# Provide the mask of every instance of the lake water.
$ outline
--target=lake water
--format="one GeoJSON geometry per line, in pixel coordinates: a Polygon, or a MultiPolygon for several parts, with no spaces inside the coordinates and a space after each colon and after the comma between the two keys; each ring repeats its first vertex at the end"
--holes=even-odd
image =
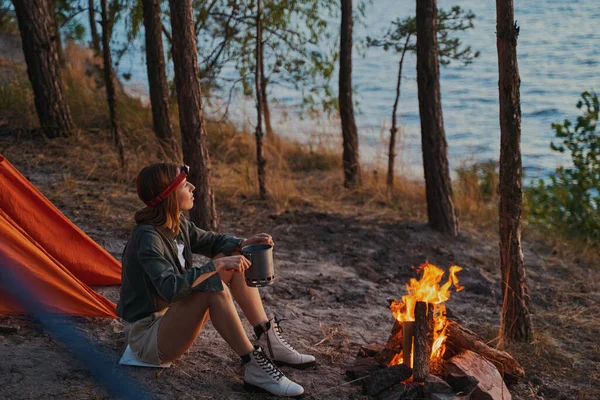
{"type": "MultiPolygon", "coordinates": [[[[515,17],[520,28],[517,52],[521,81],[523,165],[527,181],[539,176],[545,177],[559,165],[569,164],[569,158],[552,151],[548,145],[555,135],[549,124],[568,118],[573,120],[580,112],[574,107],[582,91],[600,87],[599,65],[600,61],[600,2],[596,0],[538,0],[515,2],[515,17]]],[[[498,159],[500,148],[495,2],[470,0],[459,1],[439,0],[437,6],[447,9],[457,4],[476,13],[475,28],[460,35],[464,42],[482,53],[470,66],[441,67],[442,106],[451,169],[455,170],[465,163],[498,159]]],[[[354,53],[353,82],[357,90],[360,113],[356,117],[359,130],[361,159],[366,163],[385,163],[386,143],[394,98],[399,56],[379,49],[370,49],[364,54],[354,53]]],[[[415,55],[407,55],[404,66],[401,100],[399,105],[398,122],[402,129],[399,156],[400,172],[418,178],[422,176],[422,163],[415,63],[415,55]]],[[[329,135],[335,139],[342,135],[336,121],[314,121],[298,119],[299,93],[274,87],[271,94],[280,101],[273,108],[275,130],[283,135],[305,141],[314,140],[315,136],[329,135]]],[[[415,1],[375,0],[366,13],[366,26],[355,25],[355,40],[384,33],[393,19],[415,14],[415,1]]],[[[147,93],[146,69],[141,51],[135,50],[121,62],[120,72],[130,72],[134,76],[129,86],[142,93],[147,93]]],[[[252,127],[255,113],[253,101],[236,97],[230,111],[231,120],[239,126],[252,127]]]]}

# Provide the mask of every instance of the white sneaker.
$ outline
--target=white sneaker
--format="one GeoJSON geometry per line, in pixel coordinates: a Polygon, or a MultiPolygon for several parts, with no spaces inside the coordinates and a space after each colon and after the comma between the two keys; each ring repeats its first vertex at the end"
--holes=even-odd
{"type": "Polygon", "coordinates": [[[285,365],[300,369],[304,369],[312,366],[316,364],[315,358],[311,355],[301,354],[290,345],[281,335],[282,331],[279,325],[279,321],[275,318],[255,328],[255,333],[258,339],[258,343],[265,349],[268,357],[278,365],[285,365]]]}
{"type": "Polygon", "coordinates": [[[244,379],[244,389],[250,392],[267,392],[279,396],[291,397],[302,395],[304,391],[303,387],[288,379],[265,355],[261,347],[255,345],[255,350],[250,353],[250,361],[245,364],[244,379]]]}

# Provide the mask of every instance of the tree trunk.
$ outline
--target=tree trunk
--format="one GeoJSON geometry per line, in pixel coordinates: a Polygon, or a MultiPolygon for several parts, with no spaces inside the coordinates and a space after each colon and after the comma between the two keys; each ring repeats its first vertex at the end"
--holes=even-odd
{"type": "Polygon", "coordinates": [[[50,18],[55,24],[55,30],[56,34],[54,35],[54,39],[56,42],[56,46],[58,54],[60,66],[62,69],[66,65],[66,61],[64,51],[61,34],[60,33],[60,26],[58,21],[56,17],[56,7],[53,2],[53,6],[49,8],[51,13],[50,18]]]}
{"type": "Polygon", "coordinates": [[[353,13],[352,0],[341,0],[341,17],[340,50],[339,91],[339,105],[342,128],[343,142],[343,154],[344,186],[347,188],[355,188],[359,186],[361,178],[361,174],[359,160],[359,144],[357,128],[354,117],[352,93],[352,54],[353,40],[352,36],[353,20],[352,11],[353,13]]]}
{"type": "Polygon", "coordinates": [[[88,12],[90,28],[91,40],[91,44],[92,48],[97,55],[101,54],[100,53],[100,40],[97,29],[95,17],[95,9],[94,0],[88,0],[88,12]]]}
{"type": "Polygon", "coordinates": [[[398,78],[397,77],[396,95],[392,113],[392,122],[390,132],[390,138],[388,156],[388,163],[387,186],[389,193],[392,193],[394,185],[394,165],[396,153],[395,151],[397,127],[397,118],[396,118],[398,103],[399,103],[403,63],[410,39],[410,35],[408,35],[405,42],[399,63],[398,78]]]}
{"type": "Polygon", "coordinates": [[[521,240],[522,187],[521,189],[522,167],[520,145],[521,128],[520,91],[520,81],[516,53],[518,30],[514,22],[514,9],[513,0],[496,0],[497,20],[497,41],[499,80],[500,123],[501,133],[500,168],[500,199],[499,220],[503,305],[500,330],[502,341],[531,341],[533,337],[533,329],[529,309],[529,296],[526,284],[524,263],[521,240]]]}
{"type": "Polygon", "coordinates": [[[53,2],[46,0],[15,0],[13,2],[18,22],[28,74],[33,90],[35,106],[42,130],[50,138],[62,136],[69,136],[74,128],[69,108],[64,95],[65,91],[60,70],[59,51],[56,40],[58,33],[56,29],[56,23],[53,19],[53,2]]]}
{"type": "Polygon", "coordinates": [[[101,0],[102,35],[103,65],[104,78],[111,125],[111,130],[114,142],[118,152],[120,166],[123,170],[125,166],[124,151],[121,133],[119,128],[116,101],[115,81],[116,79],[114,71],[112,67],[112,58],[110,46],[110,32],[112,32],[112,20],[108,19],[107,6],[107,0],[101,0]]]}
{"type": "MultiPolygon", "coordinates": [[[[263,114],[265,121],[266,136],[270,138],[273,136],[273,131],[271,123],[270,109],[269,107],[267,95],[267,80],[264,75],[264,61],[262,53],[261,56],[261,90],[262,96],[263,114]]],[[[261,47],[262,50],[262,44],[261,47]]]]}
{"type": "Polygon", "coordinates": [[[210,162],[207,145],[207,137],[202,104],[202,95],[198,77],[199,70],[197,58],[197,52],[193,18],[192,0],[169,0],[171,14],[172,38],[172,50],[179,112],[184,162],[192,168],[188,179],[196,188],[196,194],[193,208],[190,213],[191,220],[203,229],[216,230],[218,224],[214,194],[211,181],[210,170],[210,162]]]}
{"type": "Polygon", "coordinates": [[[454,207],[447,155],[447,146],[443,124],[439,76],[439,65],[436,32],[437,9],[436,0],[418,0],[416,14],[417,32],[417,77],[424,171],[429,225],[434,229],[452,236],[458,235],[458,223],[454,207]]]}
{"type": "Polygon", "coordinates": [[[261,0],[257,0],[256,7],[257,7],[256,22],[256,65],[255,78],[257,109],[257,121],[255,133],[256,140],[257,160],[258,174],[259,192],[260,198],[264,200],[267,196],[266,183],[265,184],[266,176],[265,167],[266,161],[263,155],[263,130],[262,132],[263,97],[267,94],[261,89],[263,77],[262,40],[262,17],[261,0]]]}
{"type": "Polygon", "coordinates": [[[174,160],[178,159],[178,147],[172,129],[166,73],[166,69],[163,50],[162,35],[162,24],[161,17],[160,0],[142,0],[145,31],[146,61],[154,129],[164,151],[168,157],[174,160]]]}

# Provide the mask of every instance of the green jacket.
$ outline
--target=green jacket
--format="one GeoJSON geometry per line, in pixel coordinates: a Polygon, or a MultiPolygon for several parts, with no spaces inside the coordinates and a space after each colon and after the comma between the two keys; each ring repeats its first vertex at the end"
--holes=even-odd
{"type": "Polygon", "coordinates": [[[199,229],[182,215],[180,223],[180,234],[178,238],[184,245],[185,268],[180,265],[175,241],[159,228],[152,225],[139,224],[135,227],[123,253],[122,260],[122,282],[119,301],[117,305],[117,314],[126,321],[134,322],[166,307],[172,303],[194,292],[201,291],[220,291],[224,289],[217,273],[192,289],[192,284],[202,274],[216,270],[212,261],[198,267],[192,266],[192,252],[212,258],[221,252],[226,256],[230,256],[243,239],[228,235],[221,235],[199,229]]]}

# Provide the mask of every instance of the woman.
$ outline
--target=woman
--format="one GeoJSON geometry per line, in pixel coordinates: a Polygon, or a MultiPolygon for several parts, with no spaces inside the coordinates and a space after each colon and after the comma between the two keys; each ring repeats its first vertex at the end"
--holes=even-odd
{"type": "Polygon", "coordinates": [[[304,388],[287,378],[273,363],[279,363],[298,368],[305,368],[316,364],[313,356],[300,354],[283,339],[276,319],[268,320],[257,288],[248,287],[245,282],[244,272],[251,264],[240,252],[241,247],[251,244],[273,244],[271,236],[263,233],[245,239],[203,231],[185,218],[180,212],[192,209],[194,186],[185,179],[189,173],[189,167],[163,163],[145,167],[137,176],[137,194],[147,206],[135,214],[136,225],[123,253],[122,285],[116,313],[128,323],[126,329],[128,343],[136,356],[143,361],[158,364],[177,359],[190,348],[209,317],[214,327],[227,343],[244,361],[244,387],[251,391],[264,391],[281,396],[295,396],[304,393],[304,388]],[[245,333],[231,297],[237,301],[246,317],[252,325],[261,346],[253,345],[245,333]],[[192,266],[192,252],[204,255],[213,259],[200,267],[192,266]]]}

